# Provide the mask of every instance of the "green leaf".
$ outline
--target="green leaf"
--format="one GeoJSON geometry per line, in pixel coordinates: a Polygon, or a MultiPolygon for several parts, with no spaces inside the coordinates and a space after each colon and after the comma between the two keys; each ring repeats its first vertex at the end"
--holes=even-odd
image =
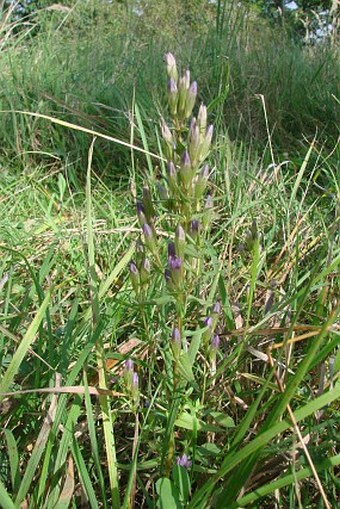
{"type": "Polygon", "coordinates": [[[4,375],[0,384],[0,402],[2,398],[1,393],[7,393],[13,381],[15,376],[18,372],[21,364],[28,350],[34,341],[36,334],[45,315],[48,305],[50,301],[50,293],[47,294],[38,311],[35,317],[31,323],[23,338],[14,354],[11,362],[9,366],[4,375]]]}
{"type": "Polygon", "coordinates": [[[216,456],[220,454],[221,450],[215,443],[205,443],[197,448],[197,451],[199,455],[205,457],[216,456]]]}
{"type": "Polygon", "coordinates": [[[8,429],[3,430],[7,444],[7,451],[9,458],[11,474],[11,479],[13,492],[17,492],[20,484],[21,479],[19,465],[19,455],[16,441],[12,431],[8,429]]]}
{"type": "Polygon", "coordinates": [[[175,422],[175,425],[184,429],[190,430],[191,431],[195,429],[199,430],[201,429],[201,425],[197,418],[194,416],[186,412],[182,412],[178,417],[175,422]]]}
{"type": "MultiPolygon", "coordinates": [[[[255,452],[261,449],[271,441],[274,437],[292,427],[292,423],[288,420],[284,420],[272,426],[264,432],[259,433],[257,437],[238,451],[232,450],[225,457],[222,466],[217,473],[213,476],[201,487],[196,491],[189,506],[191,509],[201,507],[203,502],[207,500],[219,480],[224,477],[244,460],[248,458],[255,452]]],[[[329,404],[340,397],[340,386],[338,386],[312,401],[296,411],[294,415],[296,422],[298,422],[312,414],[316,411],[329,404]]]]}
{"type": "Polygon", "coordinates": [[[173,469],[173,476],[174,482],[179,492],[181,502],[185,504],[188,502],[191,490],[191,484],[189,476],[187,469],[179,465],[175,465],[173,469]]]}
{"type": "MultiPolygon", "coordinates": [[[[254,491],[244,496],[227,509],[241,508],[251,503],[252,505],[257,500],[273,492],[286,486],[292,485],[297,482],[312,476],[313,475],[310,466],[292,474],[287,475],[258,488],[254,491]]],[[[329,468],[340,464],[340,454],[324,460],[321,464],[314,464],[317,472],[321,472],[329,468]]]]}
{"type": "Polygon", "coordinates": [[[178,490],[171,481],[170,479],[166,478],[160,478],[156,483],[156,489],[158,496],[157,507],[160,509],[182,509],[182,504],[180,503],[178,490]]]}
{"type": "Polygon", "coordinates": [[[232,418],[229,416],[223,413],[219,412],[211,412],[210,415],[218,424],[224,427],[229,428],[235,427],[235,424],[232,418]]]}
{"type": "Polygon", "coordinates": [[[181,353],[179,360],[179,370],[184,379],[190,382],[194,381],[194,377],[192,369],[192,367],[188,353],[184,352],[181,353]]]}
{"type": "Polygon", "coordinates": [[[2,483],[0,479],[0,503],[2,508],[5,509],[16,509],[16,508],[10,497],[2,483]]]}

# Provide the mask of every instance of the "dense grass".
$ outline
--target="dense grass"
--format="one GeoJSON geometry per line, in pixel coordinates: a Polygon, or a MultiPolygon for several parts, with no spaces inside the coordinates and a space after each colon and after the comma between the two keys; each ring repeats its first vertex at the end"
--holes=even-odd
{"type": "Polygon", "coordinates": [[[175,28],[165,16],[162,36],[154,27],[163,4],[155,5],[140,19],[118,5],[102,7],[90,1],[82,11],[79,6],[67,13],[41,12],[31,35],[1,51],[1,109],[23,110],[52,116],[52,120],[12,113],[1,113],[0,282],[0,416],[2,443],[0,449],[0,504],[6,509],[26,503],[31,507],[130,507],[134,507],[299,508],[336,507],[339,494],[339,321],[339,174],[336,140],[336,49],[324,47],[304,49],[273,35],[266,26],[236,10],[220,12],[216,29],[213,9],[202,18],[199,10],[184,18],[181,4],[175,6],[181,23],[175,28]],[[198,248],[188,244],[186,256],[197,256],[199,269],[187,284],[188,297],[183,328],[191,348],[176,368],[170,345],[171,331],[179,311],[156,262],[143,299],[137,298],[127,272],[140,231],[135,212],[135,196],[141,196],[143,182],[148,181],[156,207],[160,262],[166,266],[166,248],[180,217],[175,209],[169,216],[157,193],[157,181],[164,170],[160,152],[159,113],[166,115],[162,54],[171,46],[199,82],[199,99],[210,104],[209,118],[217,128],[208,162],[212,170],[209,186],[214,198],[211,228],[198,248]],[[204,345],[202,321],[217,300],[223,305],[218,327],[221,342],[215,365],[204,345]],[[138,405],[126,384],[123,361],[132,357],[139,376],[138,405]],[[57,118],[98,131],[98,138],[55,122],[57,118]],[[175,459],[185,452],[193,463],[188,470],[176,465],[175,459]],[[119,138],[130,146],[103,139],[100,133],[119,138]],[[156,153],[146,158],[138,148],[156,153]]]}
{"type": "MultiPolygon", "coordinates": [[[[163,27],[156,29],[162,7],[147,10],[144,18],[133,15],[120,4],[101,6],[100,2],[88,2],[85,7],[77,3],[70,13],[45,11],[30,20],[27,37],[13,48],[6,44],[0,56],[1,80],[0,109],[5,110],[23,110],[48,114],[125,139],[129,132],[129,113],[134,92],[141,109],[146,112],[150,125],[150,143],[154,144],[154,123],[159,121],[155,104],[161,107],[164,82],[161,72],[162,54],[170,48],[193,73],[200,76],[200,99],[209,104],[211,113],[220,127],[234,140],[243,140],[262,147],[268,139],[260,94],[265,97],[270,131],[276,148],[284,152],[291,147],[300,152],[305,138],[311,141],[315,135],[332,149],[338,136],[336,100],[339,74],[337,50],[326,45],[303,49],[289,40],[285,33],[271,31],[262,21],[236,6],[228,7],[216,30],[212,11],[199,18],[193,7],[192,19],[184,16],[179,3],[177,23],[174,27],[166,17],[163,27]]],[[[48,162],[51,156],[71,159],[76,166],[85,164],[87,154],[87,137],[20,115],[2,114],[0,121],[2,152],[7,158],[20,157],[25,164],[31,160],[48,162]]],[[[110,175],[120,173],[120,168],[129,162],[125,153],[104,143],[96,156],[96,170],[110,175]]]]}

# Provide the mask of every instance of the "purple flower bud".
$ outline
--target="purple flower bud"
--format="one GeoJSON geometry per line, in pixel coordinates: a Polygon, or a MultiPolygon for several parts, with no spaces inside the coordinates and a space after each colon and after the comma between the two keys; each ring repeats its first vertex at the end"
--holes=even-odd
{"type": "Polygon", "coordinates": [[[176,62],[175,58],[172,53],[169,52],[165,54],[164,59],[166,64],[168,76],[174,80],[176,83],[178,79],[178,74],[177,69],[176,62]]]}
{"type": "Polygon", "coordinates": [[[176,256],[170,256],[169,259],[169,267],[172,272],[178,271],[181,270],[182,266],[182,261],[180,257],[176,256]]]}
{"type": "Polygon", "coordinates": [[[186,150],[184,152],[181,159],[180,176],[183,182],[186,186],[190,184],[191,181],[193,176],[192,171],[191,162],[189,154],[186,150]]]}
{"type": "Polygon", "coordinates": [[[138,269],[134,261],[131,261],[129,268],[130,270],[131,275],[136,276],[138,276],[138,269]]]}
{"type": "Polygon", "coordinates": [[[174,327],[171,338],[172,342],[181,344],[181,335],[179,329],[176,327],[174,327]]]}
{"type": "Polygon", "coordinates": [[[144,258],[141,265],[140,270],[140,280],[143,285],[147,283],[149,280],[149,278],[151,270],[151,266],[150,262],[148,258],[144,258]]]}
{"type": "Polygon", "coordinates": [[[208,143],[210,144],[212,139],[214,128],[214,126],[213,125],[209,125],[206,131],[205,139],[210,142],[208,143]]]}
{"type": "Polygon", "coordinates": [[[144,207],[142,203],[143,202],[138,201],[137,200],[136,205],[137,214],[144,213],[144,207]]]}
{"type": "Polygon", "coordinates": [[[199,156],[200,140],[200,135],[199,128],[196,122],[195,118],[194,117],[191,123],[189,132],[188,143],[189,153],[192,160],[195,163],[199,156]]]}
{"type": "Polygon", "coordinates": [[[173,192],[176,190],[177,186],[177,171],[175,166],[173,162],[171,161],[169,161],[167,167],[168,182],[170,190],[173,192]]]}
{"type": "Polygon", "coordinates": [[[164,276],[167,283],[171,283],[171,272],[169,268],[166,268],[164,271],[164,276]]]}
{"type": "Polygon", "coordinates": [[[177,457],[177,465],[181,466],[187,469],[191,468],[192,464],[192,463],[191,459],[190,461],[186,454],[184,454],[180,457],[177,457]]]}
{"type": "Polygon", "coordinates": [[[197,95],[197,83],[195,80],[191,85],[188,91],[186,99],[185,112],[185,118],[189,118],[191,114],[195,104],[197,95]]]}
{"type": "Polygon", "coordinates": [[[199,232],[201,226],[199,220],[193,220],[190,222],[189,229],[189,233],[191,237],[195,240],[198,236],[199,232]]]}
{"type": "Polygon", "coordinates": [[[195,185],[194,194],[195,192],[195,197],[198,201],[201,198],[206,188],[208,182],[209,174],[209,167],[206,165],[204,165],[199,174],[196,178],[195,185]]]}
{"type": "Polygon", "coordinates": [[[173,144],[173,137],[171,132],[165,121],[162,118],[161,125],[161,130],[162,136],[165,142],[171,145],[173,144]]]}
{"type": "Polygon", "coordinates": [[[186,242],[186,235],[184,230],[182,226],[178,225],[176,229],[175,235],[175,239],[176,253],[178,257],[183,258],[184,258],[184,250],[186,242]]]}
{"type": "Polygon", "coordinates": [[[222,310],[221,303],[218,301],[217,300],[213,307],[212,312],[215,314],[220,315],[222,310]]]}
{"type": "Polygon", "coordinates": [[[204,134],[206,130],[207,122],[207,107],[202,104],[201,104],[198,112],[197,121],[201,135],[205,135],[204,134]]]}
{"type": "Polygon", "coordinates": [[[209,177],[209,168],[207,164],[205,164],[202,169],[200,173],[200,177],[207,180],[209,177]]]}
{"type": "Polygon", "coordinates": [[[187,76],[185,75],[179,79],[178,84],[178,99],[177,110],[179,115],[183,118],[185,117],[186,102],[189,88],[190,84],[190,81],[189,83],[189,87],[187,81],[187,76]]]}
{"type": "Polygon", "coordinates": [[[137,387],[138,389],[139,382],[139,378],[137,372],[135,372],[133,373],[132,382],[132,387],[136,389],[137,387]]]}
{"type": "Polygon", "coordinates": [[[176,82],[172,79],[170,78],[168,82],[168,89],[169,93],[173,94],[177,94],[178,90],[176,82]]]}
{"type": "Polygon", "coordinates": [[[155,253],[157,249],[155,237],[152,228],[148,225],[150,224],[145,223],[142,227],[143,232],[144,236],[144,241],[147,248],[153,253],[155,253]]]}
{"type": "Polygon", "coordinates": [[[151,227],[146,223],[142,225],[142,228],[145,239],[152,239],[153,237],[153,233],[151,227]]]}
{"type": "Polygon", "coordinates": [[[168,258],[175,257],[176,255],[175,245],[174,242],[169,242],[168,245],[168,258]]]}
{"type": "Polygon", "coordinates": [[[209,328],[210,330],[213,326],[213,319],[210,317],[206,317],[203,321],[204,326],[209,328]]]}
{"type": "Polygon", "coordinates": [[[213,337],[212,342],[212,348],[216,350],[219,348],[220,343],[220,339],[218,335],[216,333],[213,337]]]}
{"type": "Polygon", "coordinates": [[[134,361],[133,363],[132,359],[127,359],[125,362],[125,369],[126,371],[130,371],[132,372],[134,368],[134,361]]]}
{"type": "Polygon", "coordinates": [[[140,225],[143,226],[147,221],[143,204],[139,201],[136,202],[136,207],[137,215],[140,225]]]}
{"type": "Polygon", "coordinates": [[[170,114],[174,116],[175,115],[177,114],[177,106],[179,98],[178,90],[177,87],[176,83],[173,78],[170,78],[168,82],[168,99],[170,114]]]}
{"type": "Polygon", "coordinates": [[[129,266],[130,276],[131,282],[134,290],[137,294],[139,291],[139,274],[138,269],[135,263],[135,262],[132,261],[129,266]]]}
{"type": "Polygon", "coordinates": [[[207,156],[209,152],[213,134],[213,129],[214,131],[213,125],[209,125],[206,131],[201,147],[200,152],[200,161],[203,161],[207,156]]]}

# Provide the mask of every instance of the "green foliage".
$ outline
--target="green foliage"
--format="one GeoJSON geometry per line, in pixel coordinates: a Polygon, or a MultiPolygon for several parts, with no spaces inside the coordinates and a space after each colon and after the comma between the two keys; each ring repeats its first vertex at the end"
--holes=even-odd
{"type": "MultiPolygon", "coordinates": [[[[187,20],[152,42],[143,39],[144,29],[150,33],[158,4],[141,20],[121,5],[90,2],[84,8],[65,15],[40,13],[36,35],[10,38],[1,48],[2,108],[47,114],[49,118],[15,113],[1,113],[0,282],[0,502],[6,509],[29,503],[29,507],[143,507],[151,508],[253,507],[312,508],[316,503],[336,508],[340,458],[337,453],[339,410],[339,205],[340,197],[337,146],[332,144],[335,134],[335,98],[336,50],[326,47],[303,49],[290,42],[285,51],[266,24],[225,9],[222,2],[213,31],[208,24],[213,8],[204,15],[204,30],[194,37],[187,20]],[[190,62],[191,78],[198,81],[198,104],[194,107],[187,86],[169,96],[172,114],[167,111],[162,49],[178,49],[181,77],[190,62]],[[203,166],[202,141],[185,119],[190,113],[204,121],[201,100],[208,101],[208,119],[216,126],[209,153],[209,176],[202,191],[197,179],[203,166]],[[168,241],[174,241],[176,255],[184,258],[184,271],[166,284],[163,273],[168,241]],[[142,252],[135,208],[136,197],[144,202],[137,219],[147,218],[152,233],[142,252]],[[177,168],[176,180],[170,182],[166,162],[170,158],[177,168]],[[208,191],[213,194],[213,209],[201,208],[208,191]],[[204,226],[198,237],[189,224],[195,218],[204,226]],[[221,341],[211,344],[211,324],[221,341]],[[301,141],[319,127],[319,138],[301,141]],[[187,148],[195,175],[183,155],[187,148]],[[136,280],[130,264],[133,258],[138,271],[136,280]],[[180,331],[180,346],[177,333],[170,335],[175,324],[180,331]],[[308,460],[299,433],[310,455],[308,460]],[[284,79],[289,68],[292,80],[284,79]]],[[[191,15],[194,28],[202,20],[191,15]]]]}

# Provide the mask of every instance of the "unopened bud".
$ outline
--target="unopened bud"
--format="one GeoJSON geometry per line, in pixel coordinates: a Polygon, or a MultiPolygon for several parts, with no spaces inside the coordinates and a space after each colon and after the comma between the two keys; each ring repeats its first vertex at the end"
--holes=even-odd
{"type": "Polygon", "coordinates": [[[179,357],[181,352],[181,335],[179,329],[175,327],[172,332],[171,338],[170,340],[170,344],[173,355],[177,361],[179,357]]]}
{"type": "Polygon", "coordinates": [[[171,191],[174,192],[177,190],[177,171],[175,166],[173,162],[169,160],[167,168],[168,184],[171,191]]]}
{"type": "Polygon", "coordinates": [[[189,88],[190,84],[190,82],[188,87],[187,77],[185,75],[179,79],[178,86],[178,100],[177,109],[178,113],[182,118],[185,117],[186,102],[189,88]]]}
{"type": "Polygon", "coordinates": [[[147,283],[148,283],[150,277],[151,267],[150,262],[148,258],[144,258],[140,268],[140,280],[143,286],[144,285],[147,283]]]}
{"type": "Polygon", "coordinates": [[[192,239],[195,240],[197,239],[199,234],[200,228],[201,227],[200,224],[199,220],[193,220],[190,222],[189,229],[189,234],[192,239]]]}
{"type": "Polygon", "coordinates": [[[183,267],[182,260],[180,257],[176,256],[173,256],[169,257],[169,268],[171,273],[171,277],[172,281],[177,288],[180,286],[182,280],[183,272],[183,267]]]}
{"type": "Polygon", "coordinates": [[[195,197],[198,201],[202,196],[206,188],[208,182],[209,176],[209,167],[206,165],[204,165],[201,171],[197,177],[195,184],[195,191],[194,189],[195,197]]]}
{"type": "Polygon", "coordinates": [[[130,276],[131,282],[134,290],[137,294],[139,291],[139,272],[135,262],[132,261],[129,266],[130,276]]]}
{"type": "Polygon", "coordinates": [[[176,229],[175,236],[176,255],[183,259],[184,259],[184,250],[186,242],[186,237],[185,232],[182,226],[178,225],[176,229]]]}
{"type": "Polygon", "coordinates": [[[199,157],[200,141],[200,137],[199,128],[196,121],[195,117],[194,117],[191,122],[190,129],[189,128],[188,147],[189,152],[192,162],[193,160],[193,166],[199,157]]]}
{"type": "Polygon", "coordinates": [[[216,333],[213,337],[212,341],[212,345],[211,345],[214,350],[217,350],[219,347],[220,343],[220,339],[218,335],[216,333]]]}
{"type": "Polygon", "coordinates": [[[176,256],[176,250],[175,243],[173,242],[169,242],[168,245],[168,259],[169,259],[176,256]]]}
{"type": "Polygon", "coordinates": [[[145,214],[146,217],[148,221],[152,222],[152,221],[156,214],[155,215],[155,210],[153,205],[150,191],[148,187],[144,185],[143,190],[143,203],[145,214]]]}
{"type": "Polygon", "coordinates": [[[177,86],[175,81],[171,78],[170,78],[168,82],[168,98],[169,110],[171,115],[174,116],[177,114],[179,96],[177,86]]]}
{"type": "Polygon", "coordinates": [[[195,104],[197,95],[197,83],[195,80],[191,85],[189,89],[186,97],[185,112],[185,118],[189,118],[191,114],[195,104]]]}
{"type": "Polygon", "coordinates": [[[177,69],[176,62],[175,58],[172,53],[169,52],[165,54],[164,59],[166,64],[167,72],[168,76],[174,80],[176,83],[178,79],[178,74],[177,69]]]}
{"type": "Polygon", "coordinates": [[[197,119],[197,121],[199,128],[200,133],[203,138],[204,135],[206,130],[207,124],[207,109],[205,105],[201,104],[199,108],[197,119]]]}
{"type": "Polygon", "coordinates": [[[142,226],[147,223],[147,218],[146,218],[144,206],[142,202],[138,201],[137,200],[136,206],[136,210],[138,219],[141,226],[142,226]]]}
{"type": "Polygon", "coordinates": [[[142,226],[142,228],[144,236],[144,240],[146,247],[153,253],[157,252],[156,251],[156,240],[153,231],[150,226],[147,223],[142,226]]]}
{"type": "Polygon", "coordinates": [[[180,170],[180,177],[185,186],[188,187],[191,182],[192,178],[192,169],[190,157],[188,152],[186,151],[185,150],[182,156],[180,170]]]}
{"type": "Polygon", "coordinates": [[[213,134],[213,125],[210,125],[207,129],[201,146],[200,153],[200,161],[203,161],[207,156],[210,150],[211,143],[213,134]]]}

